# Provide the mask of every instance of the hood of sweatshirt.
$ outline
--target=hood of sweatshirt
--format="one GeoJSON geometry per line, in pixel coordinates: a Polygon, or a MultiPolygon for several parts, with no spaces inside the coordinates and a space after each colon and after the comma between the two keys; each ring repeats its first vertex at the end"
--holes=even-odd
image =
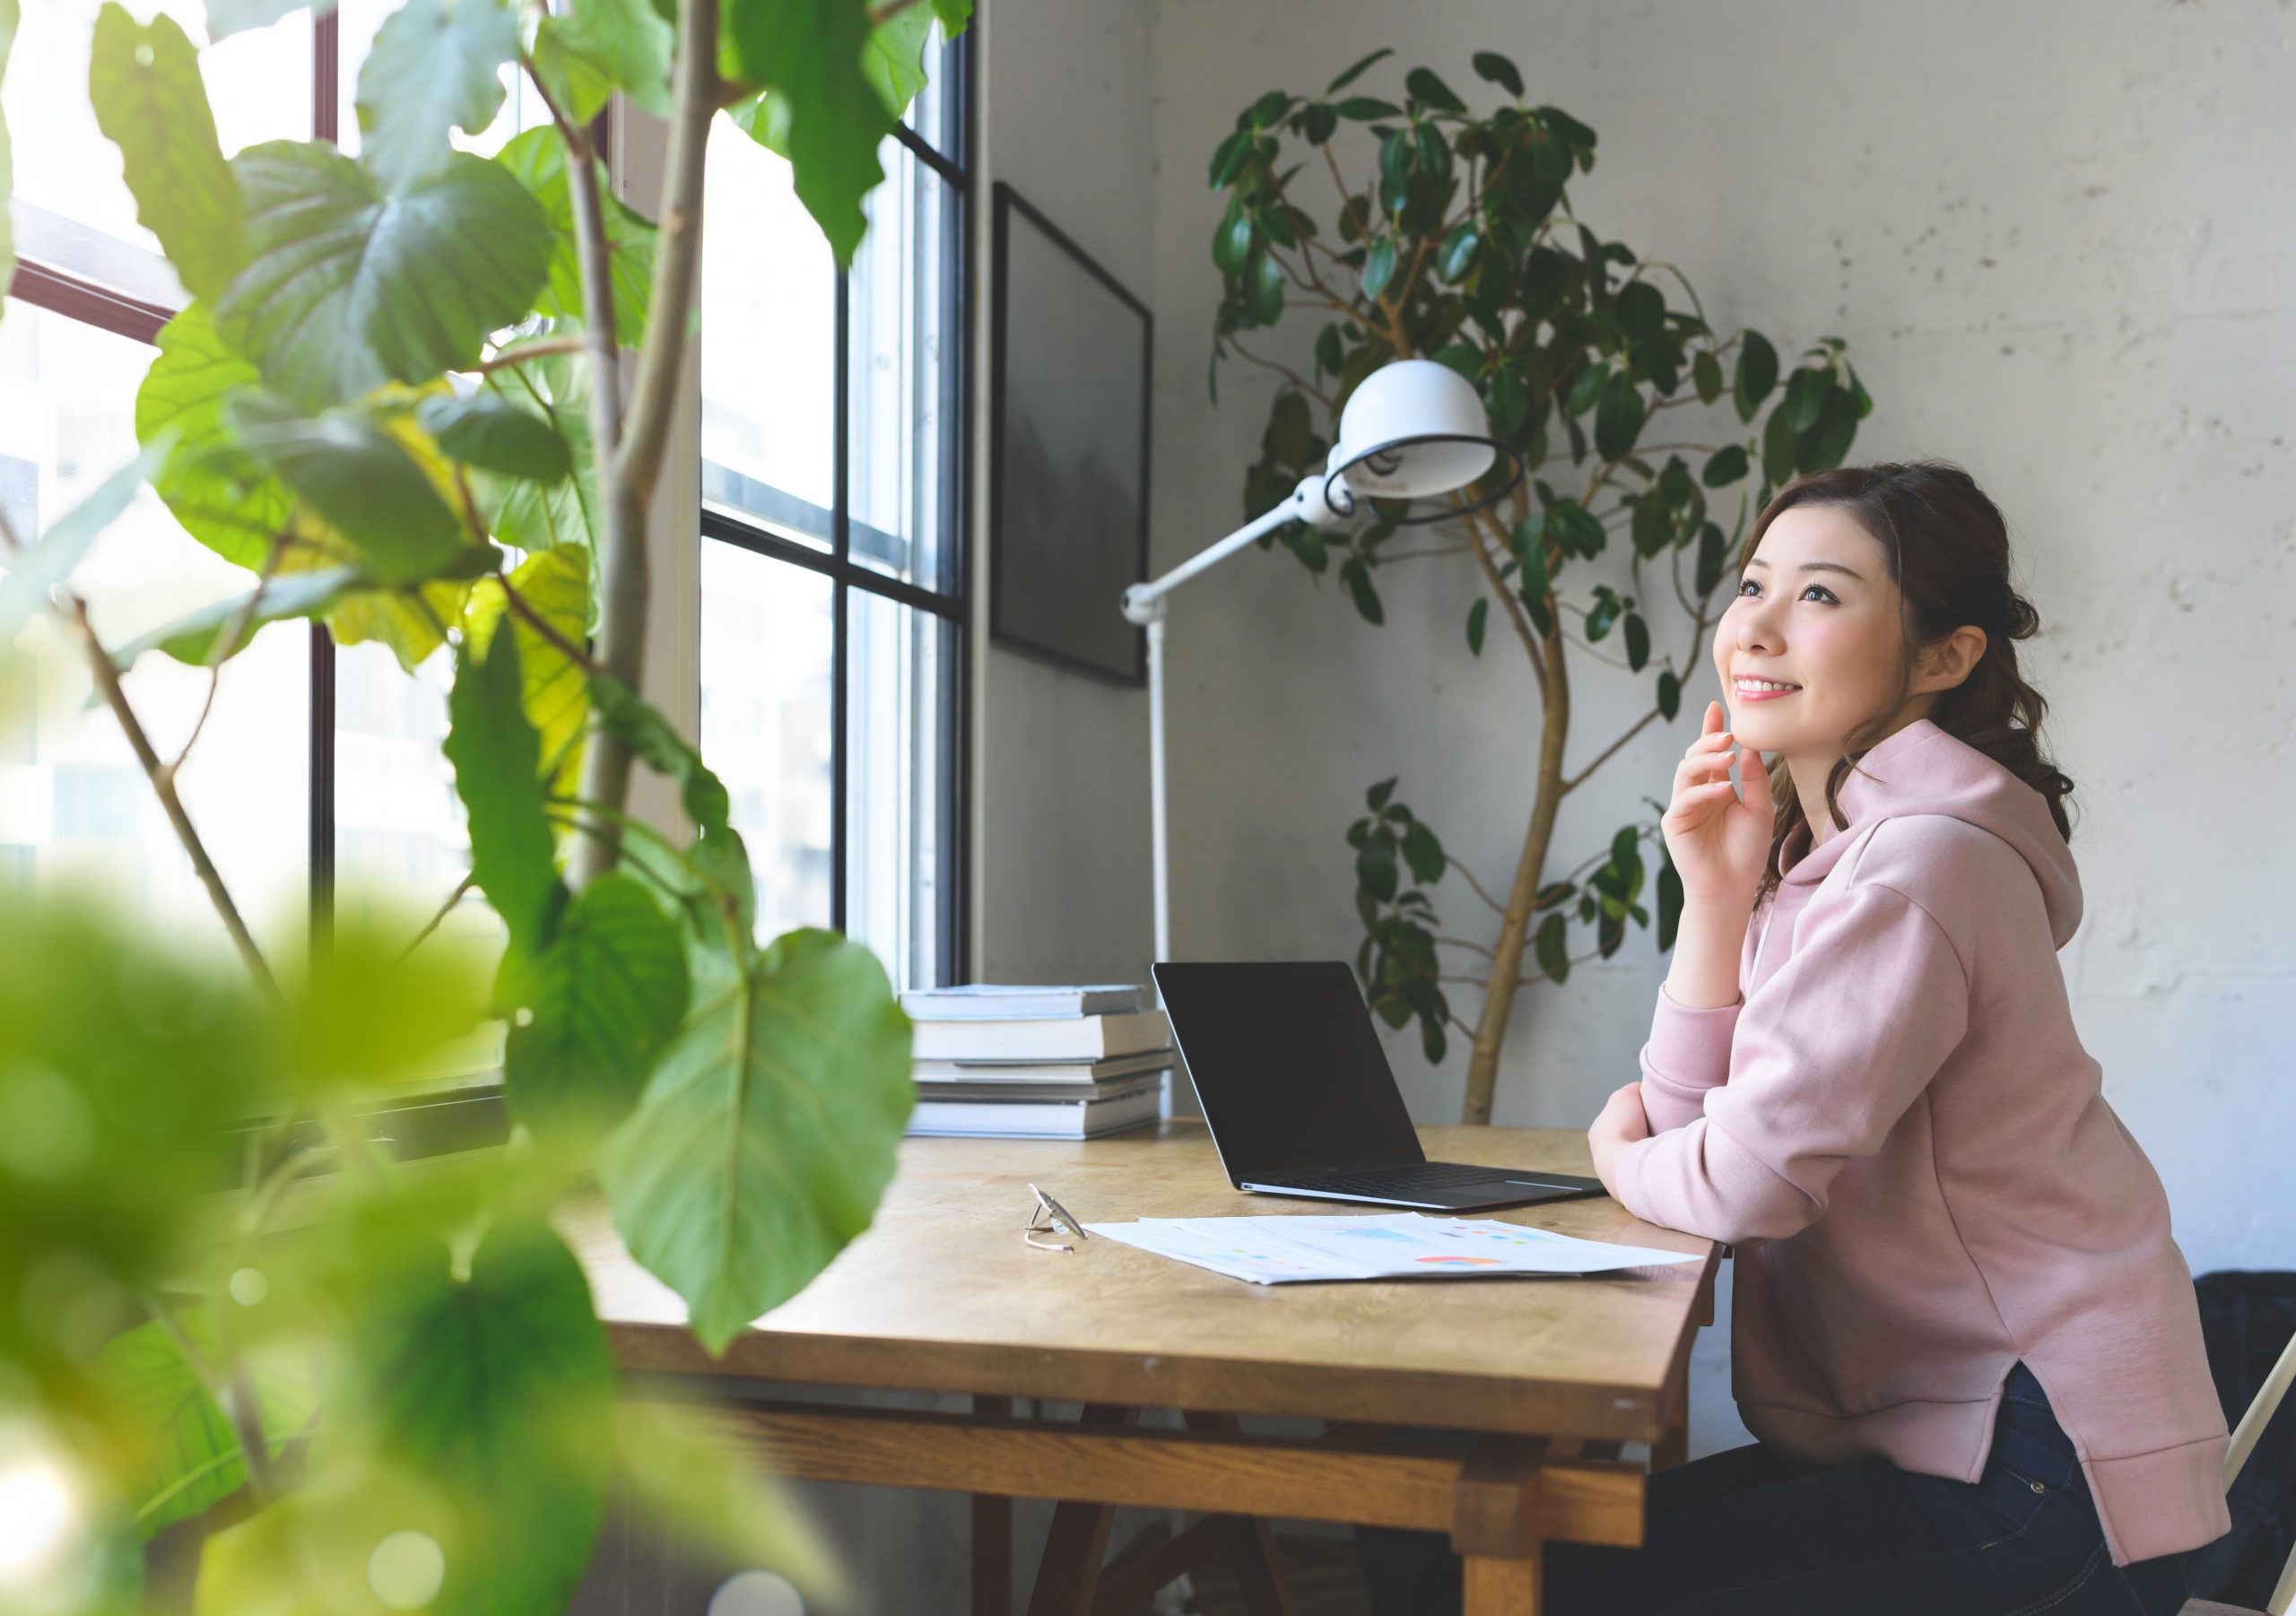
{"type": "Polygon", "coordinates": [[[1809,827],[1801,826],[1780,853],[1783,886],[1815,887],[1862,830],[1877,820],[1915,814],[1943,814],[1979,827],[2007,842],[2026,861],[2040,888],[2055,944],[2061,950],[2076,931],[2083,910],[2080,882],[2069,846],[2059,833],[2042,795],[1991,758],[1924,717],[1893,732],[1855,760],[1836,797],[1849,824],[1811,849],[1809,827]]]}

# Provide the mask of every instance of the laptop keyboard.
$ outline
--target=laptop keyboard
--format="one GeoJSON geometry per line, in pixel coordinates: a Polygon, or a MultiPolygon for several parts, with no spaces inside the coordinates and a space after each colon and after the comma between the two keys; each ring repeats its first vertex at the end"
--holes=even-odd
{"type": "Polygon", "coordinates": [[[1283,1182],[1295,1188],[1332,1193],[1391,1194],[1410,1189],[1438,1189],[1504,1179],[1505,1169],[1450,1163],[1432,1162],[1361,1171],[1305,1175],[1283,1175],[1283,1182]]]}

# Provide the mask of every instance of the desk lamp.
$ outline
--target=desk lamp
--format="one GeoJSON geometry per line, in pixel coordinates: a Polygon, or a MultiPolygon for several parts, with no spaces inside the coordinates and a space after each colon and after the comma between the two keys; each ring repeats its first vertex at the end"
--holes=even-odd
{"type": "Polygon", "coordinates": [[[1322,529],[1335,526],[1356,514],[1359,499],[1433,501],[1475,483],[1502,454],[1510,463],[1506,477],[1472,504],[1439,503],[1389,519],[1403,526],[1449,519],[1497,501],[1522,474],[1521,456],[1492,435],[1481,398],[1471,382],[1445,365],[1419,358],[1389,361],[1359,384],[1343,410],[1339,442],[1323,472],[1308,474],[1285,500],[1158,578],[1129,586],[1120,604],[1125,618],[1146,629],[1151,731],[1155,960],[1170,960],[1164,698],[1163,633],[1170,590],[1295,518],[1322,529]]]}

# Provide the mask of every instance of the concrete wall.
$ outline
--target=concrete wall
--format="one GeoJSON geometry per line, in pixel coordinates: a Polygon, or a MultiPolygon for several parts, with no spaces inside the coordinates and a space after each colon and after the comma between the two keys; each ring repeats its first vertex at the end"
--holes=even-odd
{"type": "MultiPolygon", "coordinates": [[[[2061,958],[2083,1037],[2105,1066],[2107,1094],[2168,1182],[2179,1238],[2193,1268],[2290,1264],[2292,1202],[2272,1146],[2296,1121],[2283,1057],[2296,1026],[2296,936],[2284,917],[2296,872],[2274,813],[2288,799],[2296,705],[2283,656],[2296,622],[2296,481],[2284,380],[2296,356],[2296,227],[2284,154],[2296,145],[2296,30],[2286,4],[1453,4],[1400,13],[1358,0],[1161,0],[1156,44],[1156,306],[1161,336],[1155,565],[1164,567],[1231,526],[1274,382],[1234,367],[1212,408],[1201,376],[1218,285],[1207,248],[1220,210],[1204,164],[1239,109],[1264,89],[1313,90],[1368,49],[1403,47],[1363,87],[1394,95],[1405,64],[1427,63],[1465,91],[1477,48],[1511,54],[1538,101],[1558,104],[1598,130],[1600,161],[1570,196],[1604,237],[1683,266],[1718,327],[1758,326],[1788,356],[1822,334],[1840,334],[1877,402],[1852,457],[1948,456],[1967,466],[2008,515],[2022,585],[2046,622],[2020,655],[2053,706],[2044,736],[2072,778],[2088,917],[2061,958]]],[[[1478,662],[1461,633],[1474,580],[1441,560],[1382,573],[1388,626],[1374,630],[1282,554],[1241,559],[1183,602],[1172,623],[1175,951],[1185,957],[1339,956],[1358,938],[1344,830],[1368,782],[1387,776],[1489,884],[1508,878],[1527,814],[1539,699],[1520,656],[1497,630],[1478,662]]],[[[1614,958],[1518,1001],[1496,1114],[1500,1122],[1582,1126],[1634,1066],[1665,962],[1641,931],[1614,958]]],[[[1715,682],[1704,644],[1682,659],[1688,620],[1660,613],[1653,643],[1693,670],[1678,724],[1648,730],[1565,806],[1548,877],[1575,864],[1664,793],[1715,682]]],[[[1631,721],[1643,684],[1578,656],[1570,768],[1579,768],[1631,721]]],[[[1747,1440],[1728,1398],[1726,1313],[1695,1355],[1693,1455],[1747,1440]]],[[[1417,1116],[1455,1117],[1465,1059],[1430,1070],[1407,1034],[1388,1044],[1417,1116]]],[[[1448,880],[1444,929],[1487,938],[1490,917],[1448,880]]],[[[1306,318],[1269,352],[1296,354],[1315,326],[1306,318]]],[[[1330,187],[1307,192],[1329,228],[1330,187]]]]}

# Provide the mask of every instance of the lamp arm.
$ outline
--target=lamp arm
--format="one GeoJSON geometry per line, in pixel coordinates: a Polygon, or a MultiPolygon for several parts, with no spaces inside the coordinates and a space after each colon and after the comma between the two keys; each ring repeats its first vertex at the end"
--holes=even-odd
{"type": "MultiPolygon", "coordinates": [[[[1314,473],[1302,479],[1291,496],[1240,528],[1152,580],[1130,586],[1122,598],[1121,610],[1128,621],[1144,626],[1164,615],[1163,598],[1178,585],[1216,565],[1257,539],[1291,521],[1300,520],[1323,528],[1344,520],[1344,510],[1335,510],[1325,496],[1326,474],[1314,473]]],[[[1342,484],[1332,491],[1344,507],[1352,505],[1342,484]]]]}

